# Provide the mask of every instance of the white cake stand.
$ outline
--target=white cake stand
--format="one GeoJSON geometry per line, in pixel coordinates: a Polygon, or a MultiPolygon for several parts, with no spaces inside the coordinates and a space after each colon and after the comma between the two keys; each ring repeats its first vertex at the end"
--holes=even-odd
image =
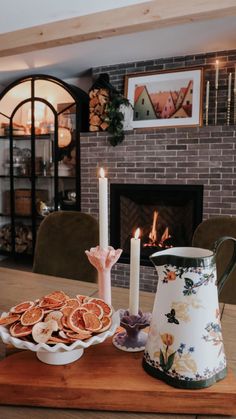
{"type": "MultiPolygon", "coordinates": [[[[17,348],[22,349],[30,350],[36,353],[37,358],[41,361],[47,364],[54,365],[65,365],[73,362],[79,359],[83,354],[85,349],[92,345],[98,344],[103,342],[109,337],[114,335],[118,326],[120,325],[120,319],[119,310],[113,314],[111,327],[106,331],[99,334],[93,336],[85,341],[78,340],[69,345],[62,343],[58,343],[52,346],[48,345],[44,343],[35,344],[31,342],[25,341],[11,336],[8,329],[4,326],[0,326],[0,336],[3,342],[7,344],[11,344],[17,348]]],[[[2,313],[3,317],[9,313],[2,313]]]]}

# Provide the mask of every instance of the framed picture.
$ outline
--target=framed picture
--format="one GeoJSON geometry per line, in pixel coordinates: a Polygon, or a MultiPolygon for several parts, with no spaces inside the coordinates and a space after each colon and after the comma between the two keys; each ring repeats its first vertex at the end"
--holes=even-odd
{"type": "Polygon", "coordinates": [[[197,69],[183,69],[179,70],[147,73],[138,73],[125,76],[125,95],[129,100],[133,107],[131,122],[133,128],[156,127],[185,126],[196,126],[202,124],[202,101],[203,71],[202,67],[197,69]]]}

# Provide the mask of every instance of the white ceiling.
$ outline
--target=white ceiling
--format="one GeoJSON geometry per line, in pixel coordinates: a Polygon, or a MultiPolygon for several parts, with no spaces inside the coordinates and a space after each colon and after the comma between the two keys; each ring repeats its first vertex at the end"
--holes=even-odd
{"type": "MultiPolygon", "coordinates": [[[[64,79],[69,79],[80,76],[93,67],[112,64],[172,56],[184,55],[223,50],[236,49],[236,16],[206,21],[198,22],[149,31],[97,40],[88,41],[77,44],[43,50],[7,57],[0,58],[0,85],[4,86],[17,78],[27,74],[39,73],[48,74],[64,79]]],[[[33,0],[9,0],[2,5],[0,16],[0,33],[8,32],[45,23],[127,5],[144,2],[145,0],[96,0],[89,1],[79,0],[33,0]]]]}

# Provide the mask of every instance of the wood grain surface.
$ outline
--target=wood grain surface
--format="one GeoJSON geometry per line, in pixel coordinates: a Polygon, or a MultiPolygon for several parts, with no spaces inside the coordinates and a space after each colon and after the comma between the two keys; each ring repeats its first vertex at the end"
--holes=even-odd
{"type": "Polygon", "coordinates": [[[230,371],[227,378],[206,389],[198,390],[190,390],[176,389],[148,375],[141,367],[142,353],[129,353],[117,350],[112,344],[111,338],[103,343],[88,348],[85,353],[79,361],[63,366],[53,366],[44,364],[37,360],[35,353],[25,351],[9,356],[0,363],[0,403],[18,405],[76,408],[100,410],[174,413],[236,414],[236,379],[230,371]],[[170,398],[174,398],[176,403],[170,404],[170,398]]]}

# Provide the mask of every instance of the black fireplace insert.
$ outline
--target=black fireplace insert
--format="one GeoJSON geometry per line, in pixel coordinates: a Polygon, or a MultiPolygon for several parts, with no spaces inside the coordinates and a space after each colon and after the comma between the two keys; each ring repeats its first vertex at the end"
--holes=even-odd
{"type": "Polygon", "coordinates": [[[134,233],[137,228],[141,228],[141,250],[140,261],[142,265],[152,265],[149,259],[150,255],[158,251],[177,246],[191,246],[192,237],[195,229],[202,220],[203,202],[203,185],[176,185],[110,184],[110,243],[115,248],[122,248],[123,252],[119,260],[122,263],[130,263],[130,239],[134,237],[134,233]]]}

